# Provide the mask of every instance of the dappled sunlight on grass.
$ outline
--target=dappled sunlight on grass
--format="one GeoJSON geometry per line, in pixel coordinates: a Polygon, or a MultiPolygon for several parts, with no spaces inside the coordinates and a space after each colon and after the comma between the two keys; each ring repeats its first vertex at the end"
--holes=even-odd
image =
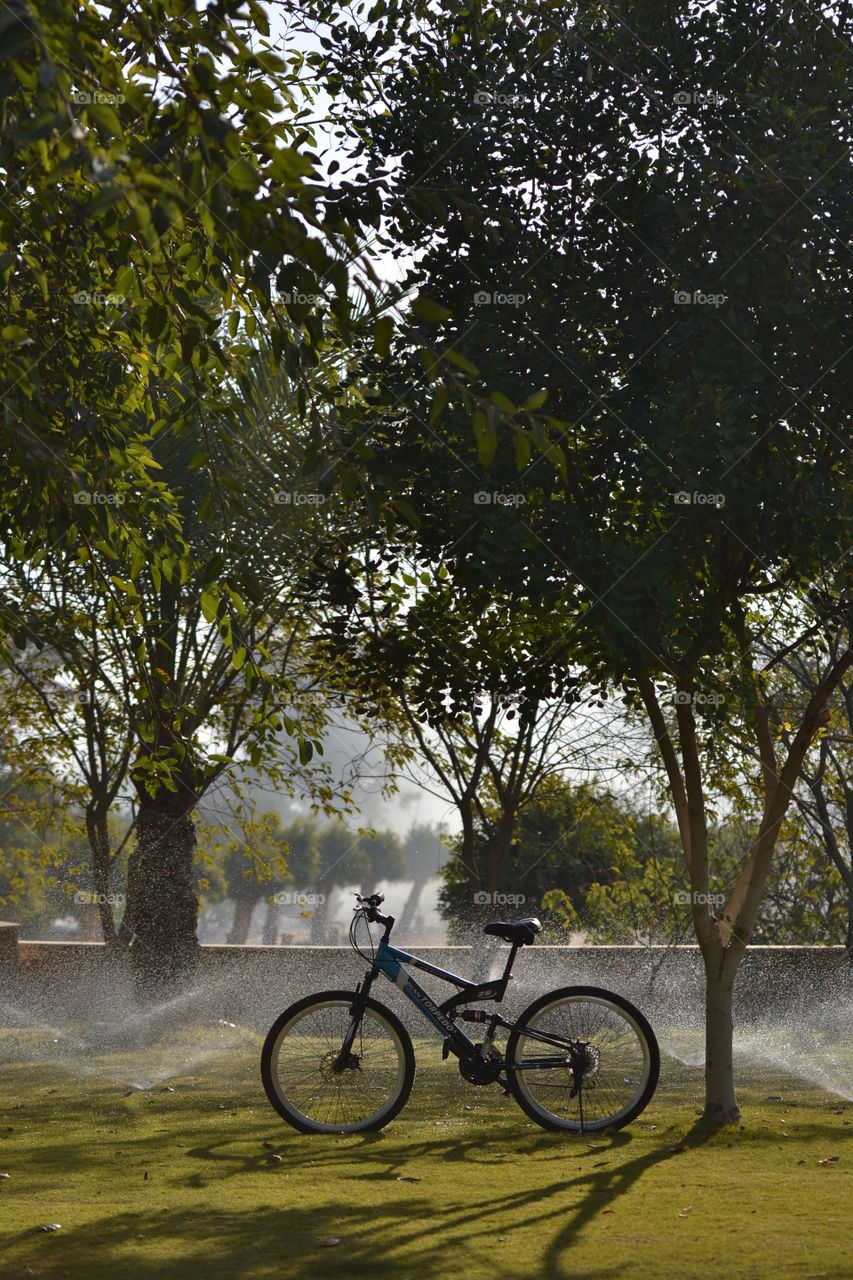
{"type": "Polygon", "coordinates": [[[496,1087],[469,1087],[433,1041],[416,1041],[418,1072],[410,1104],[386,1130],[364,1136],[304,1137],[286,1127],[268,1106],[258,1079],[259,1036],[236,1026],[180,1027],[140,1047],[110,1045],[67,1056],[48,1033],[0,1033],[2,1094],[0,1143],[0,1205],[4,1234],[0,1275],[158,1277],[167,1280],[284,1276],[323,1280],[337,1272],[412,1280],[446,1280],[451,1257],[463,1260],[466,1278],[500,1275],[508,1280],[625,1276],[703,1277],[724,1249],[739,1244],[738,1277],[850,1275],[838,1244],[848,1234],[852,1113],[835,1097],[767,1068],[741,1084],[744,1125],[712,1135],[698,1128],[702,1073],[665,1052],[659,1091],[645,1112],[626,1131],[588,1139],[542,1132],[496,1087]],[[38,1228],[56,1221],[62,1229],[49,1235],[38,1228]]]}

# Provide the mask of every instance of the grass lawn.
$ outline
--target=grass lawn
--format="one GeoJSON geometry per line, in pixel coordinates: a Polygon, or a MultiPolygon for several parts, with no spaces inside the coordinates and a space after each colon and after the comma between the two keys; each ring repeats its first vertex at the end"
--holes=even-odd
{"type": "Polygon", "coordinates": [[[0,1268],[1,1277],[159,1277],[177,1280],[217,1280],[221,1277],[387,1277],[399,1280],[674,1278],[839,1277],[853,1276],[853,1105],[772,1071],[751,1074],[740,1086],[744,1125],[709,1137],[695,1129],[702,1074],[664,1055],[660,1089],[643,1115],[620,1134],[590,1140],[549,1134],[535,1126],[496,1086],[478,1089],[464,1083],[453,1062],[441,1063],[436,1046],[418,1044],[418,1073],[410,1104],[383,1132],[363,1137],[307,1137],[290,1130],[267,1105],[258,1077],[260,1038],[242,1030],[177,1029],[140,1051],[105,1053],[81,1046],[75,1055],[44,1033],[0,1031],[0,1174],[0,1268]],[[40,1231],[47,1223],[61,1223],[59,1232],[40,1231]]]}

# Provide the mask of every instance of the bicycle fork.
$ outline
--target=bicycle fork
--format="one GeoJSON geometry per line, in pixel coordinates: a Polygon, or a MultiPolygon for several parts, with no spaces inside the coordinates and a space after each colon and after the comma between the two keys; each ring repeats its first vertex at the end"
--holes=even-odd
{"type": "Polygon", "coordinates": [[[348,1069],[360,1069],[359,1056],[352,1053],[352,1048],[364,1015],[367,1000],[375,974],[375,970],[370,970],[364,980],[357,985],[350,1011],[350,1021],[340,1051],[332,1064],[332,1069],[337,1075],[348,1069]]]}

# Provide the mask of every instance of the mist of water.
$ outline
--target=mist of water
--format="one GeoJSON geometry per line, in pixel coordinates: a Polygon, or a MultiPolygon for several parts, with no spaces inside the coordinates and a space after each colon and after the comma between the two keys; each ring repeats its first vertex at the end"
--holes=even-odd
{"type": "MultiPolygon", "coordinates": [[[[256,1071],[261,1040],[276,1015],[294,1000],[311,991],[340,987],[352,989],[366,967],[346,950],[314,954],[279,949],[266,955],[266,970],[250,966],[213,977],[168,1000],[141,1008],[101,976],[85,1003],[54,992],[54,999],[33,998],[22,981],[9,996],[0,997],[0,1054],[7,1061],[49,1065],[52,1070],[83,1079],[107,1081],[130,1089],[150,1089],[201,1070],[222,1069],[223,1087],[256,1071]]],[[[797,1080],[853,1102],[853,978],[848,967],[813,969],[801,965],[795,977],[781,952],[777,980],[745,982],[736,1005],[735,1071],[774,1074],[780,1080],[797,1080]]],[[[506,1017],[518,1016],[530,1001],[558,986],[591,985],[618,992],[637,1004],[655,1030],[663,1055],[662,1084],[666,1081],[667,1064],[699,1071],[704,1063],[704,990],[700,963],[695,953],[670,954],[656,969],[641,948],[619,956],[590,949],[569,953],[534,947],[520,951],[503,1010],[506,1017]]],[[[477,949],[463,959],[444,960],[465,976],[484,980],[502,975],[507,954],[476,937],[477,949]]],[[[382,983],[373,993],[400,1013],[414,1032],[431,1034],[395,989],[382,983]]],[[[418,973],[419,981],[443,1000],[451,991],[418,973]]]]}

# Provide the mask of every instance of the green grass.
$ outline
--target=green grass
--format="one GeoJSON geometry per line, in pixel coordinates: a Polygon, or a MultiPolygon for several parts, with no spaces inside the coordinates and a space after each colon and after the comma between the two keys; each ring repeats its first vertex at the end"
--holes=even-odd
{"type": "Polygon", "coordinates": [[[0,1181],[0,1277],[153,1277],[169,1280],[219,1280],[223,1277],[388,1277],[394,1280],[557,1280],[627,1278],[851,1277],[853,1236],[853,1107],[774,1073],[754,1074],[740,1088],[744,1125],[709,1136],[696,1128],[702,1076],[665,1057],[659,1091],[644,1114],[625,1132],[591,1140],[547,1134],[496,1089],[466,1086],[452,1062],[441,1064],[435,1046],[417,1046],[419,1070],[410,1104],[385,1131],[362,1137],[302,1137],[281,1122],[263,1097],[256,1071],[261,1039],[246,1032],[174,1031],[144,1051],[94,1055],[82,1048],[76,1058],[43,1035],[0,1032],[0,1172],[11,1176],[0,1181]],[[38,1229],[54,1221],[62,1228],[51,1235],[38,1229]],[[55,1060],[32,1062],[37,1049],[55,1060]]]}

